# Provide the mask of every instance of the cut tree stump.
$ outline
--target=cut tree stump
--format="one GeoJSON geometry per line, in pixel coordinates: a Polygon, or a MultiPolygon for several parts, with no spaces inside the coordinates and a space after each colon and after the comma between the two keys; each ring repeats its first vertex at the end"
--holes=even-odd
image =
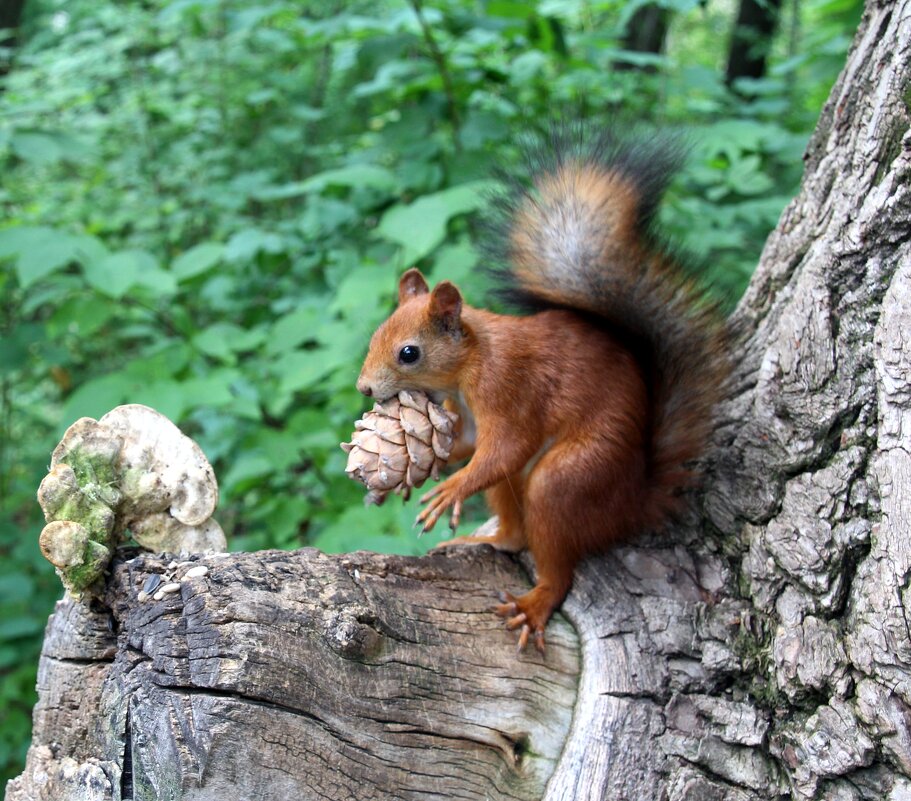
{"type": "Polygon", "coordinates": [[[488,610],[498,589],[522,591],[530,565],[490,550],[458,548],[413,559],[362,554],[329,557],[310,551],[221,555],[195,559],[210,570],[157,602],[136,599],[148,575],[166,570],[167,559],[141,555],[116,564],[103,603],[90,607],[63,600],[49,625],[40,671],[34,737],[24,774],[8,785],[6,799],[111,799],[515,799],[643,801],[768,801],[772,799],[911,800],[911,598],[911,212],[911,0],[870,0],[850,53],[808,147],[802,191],[784,212],[732,322],[735,338],[730,398],[722,407],[707,480],[692,517],[665,535],[645,537],[582,566],[562,612],[548,627],[548,655],[514,655],[514,638],[488,610]]]}
{"type": "Polygon", "coordinates": [[[27,780],[10,786],[7,799],[102,799],[473,798],[538,799],[562,748],[572,716],[579,671],[578,639],[564,620],[553,626],[549,660],[515,659],[510,637],[490,612],[493,585],[520,592],[526,583],[510,559],[486,553],[408,559],[361,553],[333,558],[310,549],[208,556],[168,571],[168,561],[144,554],[116,565],[103,605],[62,600],[48,628],[39,681],[41,693],[27,780]],[[157,601],[136,598],[150,575],[173,572],[181,588],[157,601]],[[179,578],[196,564],[210,568],[205,576],[179,578]]]}

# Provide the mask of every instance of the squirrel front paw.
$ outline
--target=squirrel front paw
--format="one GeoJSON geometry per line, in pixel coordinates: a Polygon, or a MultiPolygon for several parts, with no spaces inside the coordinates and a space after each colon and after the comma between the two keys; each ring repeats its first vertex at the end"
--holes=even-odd
{"type": "Polygon", "coordinates": [[[418,515],[415,524],[423,524],[422,533],[432,530],[438,520],[448,508],[452,508],[450,527],[453,531],[457,528],[461,516],[463,499],[461,493],[459,483],[454,476],[446,480],[422,497],[420,503],[429,505],[418,515]]]}

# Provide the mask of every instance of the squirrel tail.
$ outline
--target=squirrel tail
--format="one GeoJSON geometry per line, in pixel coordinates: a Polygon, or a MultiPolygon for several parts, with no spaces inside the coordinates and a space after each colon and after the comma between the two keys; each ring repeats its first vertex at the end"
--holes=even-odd
{"type": "Polygon", "coordinates": [[[639,358],[649,380],[652,404],[649,463],[650,497],[645,505],[644,526],[658,527],[681,508],[681,493],[696,477],[691,463],[704,452],[712,426],[712,408],[719,397],[726,373],[720,314],[662,247],[652,225],[662,193],[682,160],[682,149],[661,138],[628,142],[606,133],[589,145],[580,144],[580,136],[557,134],[547,156],[532,158],[533,187],[518,186],[498,201],[501,211],[494,263],[509,265],[492,271],[500,284],[496,294],[512,305],[528,310],[567,308],[583,312],[624,339],[639,358]]]}

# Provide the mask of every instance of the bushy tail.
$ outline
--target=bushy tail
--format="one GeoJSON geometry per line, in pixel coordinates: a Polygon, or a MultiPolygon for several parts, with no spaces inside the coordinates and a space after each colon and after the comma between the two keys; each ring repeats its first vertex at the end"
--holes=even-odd
{"type": "Polygon", "coordinates": [[[533,161],[534,186],[517,188],[499,201],[504,212],[498,238],[502,269],[493,269],[500,279],[499,296],[526,309],[553,307],[571,308],[589,313],[633,341],[650,377],[653,407],[650,458],[650,485],[653,489],[646,511],[646,525],[658,525],[679,507],[680,491],[693,481],[692,462],[703,452],[711,431],[712,411],[726,373],[720,319],[714,307],[663,250],[651,227],[660,198],[681,159],[681,150],[661,138],[632,142],[604,135],[593,144],[580,145],[578,137],[556,136],[549,154],[533,161]]]}

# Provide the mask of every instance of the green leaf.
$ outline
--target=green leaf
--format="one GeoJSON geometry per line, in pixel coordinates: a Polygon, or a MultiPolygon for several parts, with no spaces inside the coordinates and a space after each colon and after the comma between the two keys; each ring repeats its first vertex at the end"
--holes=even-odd
{"type": "Polygon", "coordinates": [[[536,15],[536,10],[533,3],[508,1],[504,0],[492,0],[486,4],[487,13],[491,16],[515,19],[526,20],[532,18],[536,15]]]}
{"type": "Polygon", "coordinates": [[[34,594],[35,587],[35,583],[31,576],[22,574],[10,574],[6,575],[0,575],[0,603],[7,603],[15,601],[21,602],[27,599],[34,594]]]}
{"type": "Polygon", "coordinates": [[[139,403],[149,406],[175,422],[180,421],[184,417],[186,410],[191,406],[190,389],[183,383],[175,380],[165,379],[156,381],[137,381],[131,386],[125,402],[134,403],[139,403]]]}
{"type": "Polygon", "coordinates": [[[345,366],[351,368],[351,381],[354,382],[358,368],[357,363],[366,350],[371,334],[384,315],[383,308],[375,308],[369,318],[360,313],[353,318],[338,319],[322,325],[318,333],[318,339],[322,347],[318,351],[321,355],[321,359],[332,369],[345,366]]]}
{"type": "Polygon", "coordinates": [[[205,242],[197,245],[180,255],[172,264],[172,272],[179,282],[185,281],[207,272],[219,263],[224,253],[224,246],[218,243],[210,242],[205,242]]]}
{"type": "Polygon", "coordinates": [[[83,337],[91,335],[106,324],[116,314],[116,307],[110,300],[91,293],[83,292],[76,296],[71,297],[58,306],[46,323],[49,338],[56,338],[69,334],[83,337]]]}
{"type": "Polygon", "coordinates": [[[319,193],[331,186],[354,188],[366,187],[389,192],[394,191],[397,185],[396,179],[393,173],[387,169],[369,164],[353,165],[325,171],[312,176],[306,180],[258,189],[254,194],[255,199],[262,201],[282,200],[312,193],[319,193]]]}
{"type": "Polygon", "coordinates": [[[12,334],[0,338],[0,370],[7,374],[24,367],[29,363],[29,350],[27,344],[21,341],[17,335],[20,329],[15,329],[12,334]]]}
{"type": "Polygon", "coordinates": [[[383,299],[392,297],[397,285],[397,274],[386,267],[372,264],[360,266],[347,275],[335,290],[335,298],[330,308],[331,312],[342,312],[350,319],[359,319],[383,316],[384,308],[383,299]]]}
{"type": "Polygon", "coordinates": [[[264,329],[246,330],[231,323],[222,322],[211,325],[195,336],[192,343],[204,353],[218,359],[231,362],[235,361],[234,354],[238,352],[249,351],[259,346],[266,339],[266,333],[264,329]]]}
{"type": "Polygon", "coordinates": [[[231,324],[215,324],[194,337],[193,342],[194,346],[207,355],[219,360],[226,361],[233,364],[235,361],[233,349],[222,333],[224,328],[231,324]]]}
{"type": "Polygon", "coordinates": [[[142,355],[134,354],[133,358],[123,369],[124,374],[129,375],[137,383],[141,383],[155,380],[168,380],[180,374],[187,365],[192,355],[192,350],[185,342],[176,340],[167,341],[159,337],[152,348],[142,355]]]}
{"type": "Polygon", "coordinates": [[[322,192],[327,186],[368,187],[392,192],[396,187],[396,180],[394,174],[388,169],[374,165],[366,164],[358,164],[325,171],[312,176],[302,182],[300,186],[303,191],[312,192],[322,192]]]}
{"type": "Polygon", "coordinates": [[[274,468],[270,459],[264,454],[246,452],[240,454],[232,462],[230,468],[223,478],[219,476],[219,483],[225,487],[235,488],[242,484],[247,484],[252,481],[260,479],[271,474],[274,468]]]}
{"type": "Polygon", "coordinates": [[[727,182],[732,190],[744,195],[755,195],[769,190],[774,186],[774,182],[768,175],[761,171],[761,162],[759,156],[753,155],[745,158],[739,159],[732,164],[727,176],[727,182]]]}
{"type": "Polygon", "coordinates": [[[81,417],[98,418],[115,407],[125,402],[134,386],[134,381],[128,376],[122,373],[115,373],[91,379],[80,386],[66,399],[61,416],[64,428],[81,417]]]}
{"type": "Polygon", "coordinates": [[[272,367],[272,373],[278,376],[280,393],[284,395],[311,388],[314,384],[340,365],[327,357],[326,351],[321,348],[311,350],[288,353],[276,360],[272,367]]]}
{"type": "Polygon", "coordinates": [[[13,226],[0,230],[0,258],[16,256],[23,250],[47,238],[51,238],[59,234],[54,229],[43,227],[13,226]]]}
{"type": "Polygon", "coordinates": [[[43,327],[38,323],[22,323],[17,326],[0,338],[0,372],[7,370],[15,370],[26,366],[34,361],[35,346],[44,341],[44,334],[43,327]]]}
{"type": "Polygon", "coordinates": [[[474,211],[485,206],[485,195],[498,184],[486,180],[467,183],[422,197],[409,205],[396,205],[385,214],[377,229],[379,235],[402,246],[402,259],[405,264],[416,262],[430,253],[445,239],[448,221],[456,216],[474,211]]]}
{"type": "Polygon", "coordinates": [[[488,143],[505,139],[509,134],[509,127],[506,121],[500,115],[490,112],[473,110],[468,115],[459,133],[462,144],[467,150],[478,150],[482,148],[488,143]]]}
{"type": "Polygon", "coordinates": [[[137,277],[134,285],[142,287],[150,292],[153,296],[158,297],[170,296],[176,293],[178,288],[177,278],[171,273],[156,266],[154,268],[150,267],[141,271],[137,277]]]}
{"type": "Polygon", "coordinates": [[[67,265],[76,258],[77,252],[73,242],[68,236],[46,241],[36,245],[30,249],[21,253],[17,262],[17,270],[21,286],[25,288],[53,272],[67,265]]]}
{"type": "MultiPolygon", "coordinates": [[[[399,497],[389,497],[382,506],[364,506],[359,504],[345,508],[333,521],[319,531],[312,544],[317,548],[329,553],[339,553],[362,549],[386,553],[409,555],[421,554],[445,537],[452,536],[443,525],[429,535],[419,539],[412,525],[420,507],[414,499],[405,505],[399,497]]],[[[466,521],[463,529],[467,534],[478,521],[466,521]]]]}
{"type": "Polygon", "coordinates": [[[24,617],[16,617],[0,621],[0,641],[4,641],[16,639],[39,633],[44,629],[44,621],[36,618],[24,617]]]}
{"type": "Polygon", "coordinates": [[[65,154],[61,144],[53,134],[37,131],[21,131],[13,134],[11,141],[11,148],[16,155],[25,160],[40,165],[47,165],[61,160],[65,154]]]}
{"type": "Polygon", "coordinates": [[[132,286],[142,281],[144,273],[153,273],[160,270],[154,257],[147,252],[139,250],[127,250],[107,255],[96,261],[90,261],[83,265],[83,272],[88,283],[103,294],[113,298],[121,298],[132,286]]]}
{"type": "Polygon", "coordinates": [[[281,237],[275,234],[267,232],[257,228],[247,228],[238,232],[231,237],[224,249],[224,258],[232,262],[243,262],[252,260],[259,252],[279,253],[284,251],[284,243],[281,237]]]}
{"type": "Polygon", "coordinates": [[[20,286],[26,288],[57,270],[76,260],[80,254],[78,238],[52,228],[41,227],[16,226],[0,230],[0,258],[16,256],[16,268],[20,286]]]}
{"type": "Polygon", "coordinates": [[[322,310],[313,305],[297,309],[285,315],[276,321],[268,337],[266,352],[271,355],[289,351],[295,349],[301,344],[309,340],[314,340],[324,315],[322,310]]]}
{"type": "Polygon", "coordinates": [[[481,293],[476,292],[474,284],[478,281],[477,265],[478,261],[478,253],[467,238],[450,245],[446,245],[440,248],[429,276],[430,280],[435,283],[444,280],[448,280],[458,285],[464,290],[468,290],[476,296],[479,303],[481,299],[481,293]]]}
{"type": "Polygon", "coordinates": [[[13,132],[9,141],[12,151],[23,160],[39,166],[46,166],[62,161],[74,162],[91,154],[91,149],[81,137],[61,130],[52,131],[42,130],[19,130],[13,132]]]}
{"type": "Polygon", "coordinates": [[[183,382],[182,388],[188,399],[188,408],[228,406],[234,401],[233,384],[242,380],[242,374],[233,368],[218,368],[201,377],[187,380],[183,382]]]}

